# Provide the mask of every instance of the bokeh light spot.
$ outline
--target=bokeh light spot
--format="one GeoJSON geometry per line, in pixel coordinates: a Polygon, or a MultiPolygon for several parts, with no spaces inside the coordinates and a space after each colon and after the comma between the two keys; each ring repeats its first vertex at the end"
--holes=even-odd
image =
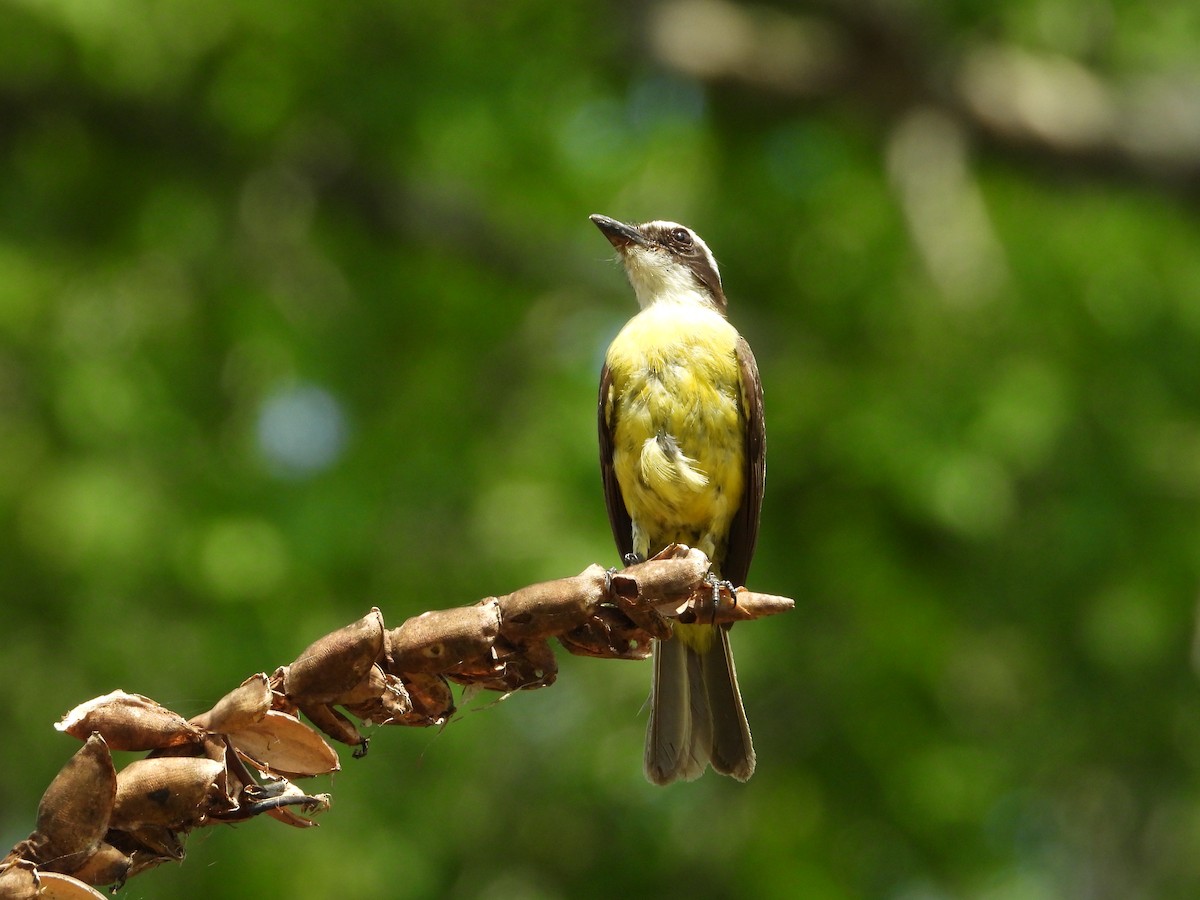
{"type": "Polygon", "coordinates": [[[328,390],[311,384],[299,384],[285,387],[268,396],[263,403],[257,420],[257,438],[260,451],[274,470],[282,476],[301,477],[322,471],[335,463],[344,449],[347,437],[347,425],[341,404],[328,390]]]}

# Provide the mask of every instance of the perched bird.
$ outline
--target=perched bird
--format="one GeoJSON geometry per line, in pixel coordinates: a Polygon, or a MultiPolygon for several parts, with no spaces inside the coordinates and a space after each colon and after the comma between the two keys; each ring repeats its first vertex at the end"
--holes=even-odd
{"type": "MultiPolygon", "coordinates": [[[[726,319],[727,304],[716,261],[703,240],[690,229],[673,222],[654,221],[634,226],[595,214],[591,219],[616,249],[641,308],[609,346],[601,376],[598,405],[601,468],[609,520],[619,550],[625,559],[648,558],[675,541],[700,549],[712,560],[715,574],[734,585],[744,585],[756,542],[765,475],[765,437],[761,384],[756,362],[747,343],[726,319]]],[[[674,623],[672,638],[655,643],[653,684],[644,763],[647,779],[657,784],[698,778],[710,763],[715,770],[745,782],[754,772],[755,756],[730,649],[728,626],[674,623]]]]}

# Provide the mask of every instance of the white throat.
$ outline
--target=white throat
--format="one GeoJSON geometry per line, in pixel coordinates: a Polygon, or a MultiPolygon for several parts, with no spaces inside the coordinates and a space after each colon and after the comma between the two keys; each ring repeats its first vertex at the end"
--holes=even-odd
{"type": "Polygon", "coordinates": [[[716,306],[706,290],[697,286],[695,278],[689,270],[666,254],[640,248],[636,248],[627,253],[624,263],[628,278],[633,288],[640,307],[645,309],[657,304],[673,304],[704,307],[716,310],[716,306]]]}

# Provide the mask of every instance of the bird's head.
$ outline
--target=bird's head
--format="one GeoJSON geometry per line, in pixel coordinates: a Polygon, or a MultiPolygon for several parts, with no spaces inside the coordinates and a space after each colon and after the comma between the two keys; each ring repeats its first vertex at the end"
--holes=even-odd
{"type": "Polygon", "coordinates": [[[716,260],[703,240],[692,230],[675,222],[653,221],[637,225],[624,223],[603,215],[596,214],[589,217],[616,249],[641,307],[645,308],[658,302],[703,303],[725,315],[727,305],[716,260]]]}

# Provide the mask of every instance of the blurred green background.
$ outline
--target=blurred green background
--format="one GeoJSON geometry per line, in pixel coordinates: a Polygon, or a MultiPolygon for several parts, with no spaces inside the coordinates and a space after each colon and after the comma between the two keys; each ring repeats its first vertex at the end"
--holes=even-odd
{"type": "Polygon", "coordinates": [[[716,777],[657,790],[640,773],[649,665],[561,657],[557,685],[466,712],[443,731],[378,730],[367,760],[345,760],[320,830],[296,831],[267,820],[195,833],[186,860],[132,880],[125,897],[766,897],[1018,900],[1200,897],[1200,713],[1193,650],[1200,557],[1200,73],[1200,7],[1191,0],[1035,0],[885,4],[856,0],[753,6],[714,0],[657,3],[8,0],[0,3],[0,715],[0,836],[7,846],[30,831],[40,793],[77,745],[50,725],[76,702],[124,687],[192,716],[248,675],[288,661],[314,638],[380,605],[389,623],[615,560],[598,480],[594,404],[601,353],[635,303],[589,213],[691,224],[719,256],[734,320],[755,348],[765,384],[770,464],[754,587],[798,599],[795,613],[736,629],[734,642],[760,764],[747,786],[716,777]]]}

